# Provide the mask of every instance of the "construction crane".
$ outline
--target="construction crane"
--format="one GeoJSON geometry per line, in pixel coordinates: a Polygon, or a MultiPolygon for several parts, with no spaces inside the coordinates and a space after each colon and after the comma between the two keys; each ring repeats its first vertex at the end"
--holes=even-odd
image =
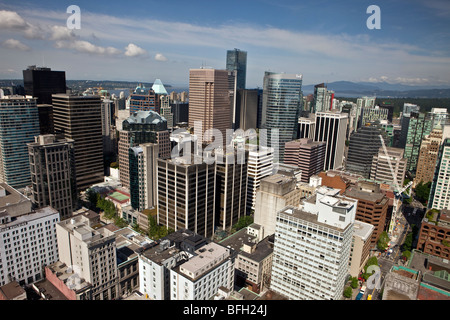
{"type": "MultiPolygon", "coordinates": [[[[389,227],[389,235],[394,230],[395,224],[397,220],[397,216],[400,206],[403,201],[403,193],[408,190],[411,191],[410,187],[414,183],[411,181],[406,185],[402,187],[399,186],[396,175],[393,169],[387,150],[386,146],[383,139],[382,135],[379,135],[384,153],[386,156],[387,160],[392,176],[393,176],[394,196],[393,215],[392,213],[391,221],[389,227]]],[[[410,196],[410,192],[406,195],[410,196]]]]}

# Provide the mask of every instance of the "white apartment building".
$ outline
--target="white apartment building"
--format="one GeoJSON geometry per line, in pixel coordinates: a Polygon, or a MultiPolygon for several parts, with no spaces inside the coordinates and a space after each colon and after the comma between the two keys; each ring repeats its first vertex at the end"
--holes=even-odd
{"type": "Polygon", "coordinates": [[[139,256],[139,291],[144,294],[146,299],[155,300],[170,300],[170,288],[169,281],[170,269],[177,265],[181,261],[188,259],[193,255],[185,251],[180,250],[170,245],[170,240],[164,240],[156,247],[148,250],[139,256]]]}
{"type": "Polygon", "coordinates": [[[247,180],[247,212],[250,212],[250,210],[255,210],[256,202],[256,193],[260,186],[260,181],[264,178],[271,174],[273,169],[273,148],[264,147],[260,147],[251,145],[249,149],[247,180]]]}
{"type": "Polygon", "coordinates": [[[271,283],[271,289],[292,300],[326,300],[330,299],[337,300],[341,299],[348,271],[357,201],[339,196],[339,190],[325,187],[321,187],[317,191],[316,195],[307,200],[302,208],[297,208],[289,206],[278,212],[277,217],[271,283]]]}
{"type": "Polygon", "coordinates": [[[108,300],[115,299],[118,295],[118,290],[117,285],[118,277],[116,243],[116,237],[115,233],[105,228],[94,229],[89,226],[89,219],[83,215],[79,215],[63,221],[56,225],[56,230],[59,254],[59,260],[67,265],[72,267],[74,272],[81,278],[92,285],[92,295],[94,300],[108,300]]]}
{"type": "Polygon", "coordinates": [[[218,293],[220,287],[224,287],[229,290],[233,290],[234,280],[234,262],[230,259],[231,253],[229,249],[213,242],[211,242],[196,251],[196,255],[187,261],[170,271],[170,284],[171,300],[209,300],[218,293]]]}
{"type": "Polygon", "coordinates": [[[142,252],[139,257],[139,289],[146,299],[155,300],[186,300],[209,299],[215,295],[221,286],[232,291],[234,282],[234,259],[231,255],[231,250],[219,244],[212,242],[208,243],[206,238],[187,229],[181,229],[163,238],[159,244],[142,252]]]}
{"type": "Polygon", "coordinates": [[[46,207],[17,216],[8,213],[7,209],[0,212],[0,287],[14,280],[21,285],[26,284],[30,284],[44,277],[44,267],[57,261],[58,259],[58,249],[56,235],[56,225],[60,220],[59,213],[54,209],[50,207],[46,207]]]}
{"type": "Polygon", "coordinates": [[[446,209],[450,209],[450,143],[450,139],[447,137],[441,145],[439,150],[434,177],[432,183],[430,194],[430,198],[428,206],[428,209],[432,209],[431,208],[439,210],[446,209]]]}

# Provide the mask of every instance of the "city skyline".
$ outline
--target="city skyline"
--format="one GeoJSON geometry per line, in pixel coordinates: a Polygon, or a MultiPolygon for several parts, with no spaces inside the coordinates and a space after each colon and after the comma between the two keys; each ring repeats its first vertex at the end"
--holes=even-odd
{"type": "Polygon", "coordinates": [[[247,71],[247,87],[261,87],[265,71],[303,74],[306,84],[336,81],[340,80],[397,83],[416,85],[450,85],[450,52],[449,29],[450,4],[443,1],[396,1],[387,3],[367,1],[313,2],[284,1],[273,3],[265,0],[240,2],[233,1],[208,3],[203,1],[188,4],[178,1],[165,2],[163,7],[158,3],[138,0],[128,7],[117,1],[107,3],[79,1],[75,3],[68,2],[42,1],[38,3],[25,2],[20,5],[0,2],[0,53],[3,58],[0,68],[0,78],[7,79],[21,78],[22,71],[29,65],[44,65],[56,70],[66,70],[68,79],[151,81],[157,78],[164,82],[175,86],[188,85],[189,69],[202,67],[226,68],[226,50],[237,48],[248,52],[247,71]],[[67,20],[71,15],[65,11],[72,3],[80,7],[81,29],[67,29],[67,20]],[[381,29],[369,29],[366,23],[371,15],[365,12],[372,3],[380,7],[381,29]]]}

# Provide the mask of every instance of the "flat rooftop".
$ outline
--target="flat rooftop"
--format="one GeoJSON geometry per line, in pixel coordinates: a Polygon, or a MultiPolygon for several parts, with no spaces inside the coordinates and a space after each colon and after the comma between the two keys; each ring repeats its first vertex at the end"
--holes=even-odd
{"type": "Polygon", "coordinates": [[[364,240],[368,239],[372,233],[374,229],[374,226],[368,223],[363,222],[358,220],[355,220],[354,225],[354,235],[361,237],[364,240]]]}
{"type": "MultiPolygon", "coordinates": [[[[303,210],[296,208],[292,207],[288,207],[278,213],[278,214],[282,214],[290,216],[316,224],[325,228],[335,230],[339,232],[342,232],[346,229],[344,229],[327,224],[318,221],[318,215],[303,211],[303,210]]],[[[348,224],[348,226],[346,227],[348,227],[352,224],[348,224]]]]}
{"type": "Polygon", "coordinates": [[[244,228],[225,239],[220,242],[221,245],[228,247],[232,249],[239,254],[248,258],[256,262],[260,262],[273,252],[273,243],[270,244],[269,237],[267,237],[258,243],[256,245],[254,253],[248,253],[240,249],[245,245],[243,244],[254,245],[257,237],[247,234],[247,228],[244,228]]]}
{"type": "Polygon", "coordinates": [[[226,259],[230,254],[230,250],[223,246],[213,242],[211,242],[200,248],[195,251],[197,255],[194,256],[179,266],[180,272],[187,276],[190,271],[193,275],[197,275],[190,278],[197,278],[216,266],[226,259]]]}

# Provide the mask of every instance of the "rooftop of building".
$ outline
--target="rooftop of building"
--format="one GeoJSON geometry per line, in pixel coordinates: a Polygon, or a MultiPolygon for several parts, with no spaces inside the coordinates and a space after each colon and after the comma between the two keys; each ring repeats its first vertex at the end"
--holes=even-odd
{"type": "Polygon", "coordinates": [[[313,214],[302,210],[303,209],[292,207],[293,206],[289,206],[283,209],[284,210],[279,211],[277,215],[286,215],[299,219],[316,224],[325,228],[331,229],[339,232],[343,232],[345,229],[340,228],[335,226],[324,223],[318,221],[318,216],[317,214],[313,214]]]}
{"type": "Polygon", "coordinates": [[[102,239],[114,236],[116,235],[105,227],[94,229],[90,226],[90,222],[88,218],[83,215],[78,215],[62,221],[57,224],[75,236],[77,238],[87,244],[94,244],[98,241],[102,239]]]}
{"type": "Polygon", "coordinates": [[[85,290],[90,287],[92,287],[90,283],[85,281],[85,279],[79,277],[77,274],[78,271],[76,267],[69,266],[62,262],[58,260],[58,261],[50,265],[46,266],[52,273],[70,289],[76,291],[74,292],[79,292],[85,290]]]}
{"type": "Polygon", "coordinates": [[[9,185],[5,183],[0,183],[0,209],[4,209],[13,205],[31,201],[31,200],[9,185]]]}
{"type": "Polygon", "coordinates": [[[357,220],[355,220],[354,225],[354,235],[355,235],[361,238],[365,241],[365,240],[370,239],[370,237],[375,227],[371,224],[367,223],[357,220]]]}
{"type": "Polygon", "coordinates": [[[6,300],[13,300],[24,294],[25,294],[25,290],[21,287],[17,281],[12,281],[0,287],[0,294],[4,296],[6,300]]]}
{"type": "Polygon", "coordinates": [[[133,230],[128,227],[113,231],[116,235],[117,261],[118,266],[123,263],[137,258],[139,253],[143,252],[146,249],[156,245],[154,241],[147,237],[133,230]]]}
{"type": "Polygon", "coordinates": [[[41,280],[33,283],[34,290],[38,292],[41,297],[46,300],[68,300],[66,296],[56,287],[47,279],[45,278],[41,280]]]}
{"type": "Polygon", "coordinates": [[[117,189],[110,193],[109,193],[107,197],[110,198],[115,201],[121,203],[125,203],[130,200],[130,194],[127,193],[123,191],[117,189]]]}
{"type": "MultiPolygon", "coordinates": [[[[260,262],[273,252],[273,240],[270,236],[265,238],[258,242],[256,236],[249,235],[247,232],[247,228],[243,228],[220,242],[220,244],[224,246],[232,249],[239,254],[243,256],[256,262],[260,262]],[[251,253],[245,252],[243,249],[243,245],[254,246],[254,251],[251,253]]],[[[253,227],[259,225],[253,224],[253,227]]]]}
{"type": "Polygon", "coordinates": [[[280,185],[290,183],[292,183],[293,179],[293,177],[292,176],[288,176],[280,173],[275,173],[277,174],[270,175],[262,179],[261,182],[269,183],[274,184],[280,185]]]}
{"type": "Polygon", "coordinates": [[[124,120],[130,124],[157,124],[162,122],[166,122],[166,119],[154,111],[146,111],[138,110],[140,111],[132,112],[128,118],[124,120]]]}
{"type": "Polygon", "coordinates": [[[230,255],[230,250],[227,248],[214,242],[211,242],[207,244],[196,250],[196,254],[188,260],[183,263],[179,265],[178,270],[185,275],[195,280],[214,268],[223,261],[230,255]]]}
{"type": "Polygon", "coordinates": [[[422,282],[441,289],[445,290],[446,292],[450,292],[450,279],[449,275],[450,271],[450,264],[449,260],[445,259],[435,256],[427,254],[417,250],[413,250],[411,257],[407,266],[411,269],[419,271],[422,273],[422,282]]]}
{"type": "Polygon", "coordinates": [[[160,79],[156,79],[153,84],[152,86],[152,90],[157,94],[162,94],[166,95],[168,94],[163,84],[160,79]]]}
{"type": "Polygon", "coordinates": [[[155,242],[153,246],[145,249],[142,253],[144,257],[160,265],[166,260],[181,252],[180,244],[184,241],[195,236],[195,233],[187,229],[183,229],[172,233],[165,237],[155,242]]]}
{"type": "Polygon", "coordinates": [[[376,203],[383,203],[388,200],[384,193],[383,193],[379,187],[379,184],[373,183],[368,183],[364,182],[363,184],[350,185],[343,194],[349,197],[376,203]],[[374,186],[374,188],[370,188],[370,184],[374,186]],[[363,187],[367,185],[369,187],[363,187]],[[378,187],[375,186],[378,185],[378,187]]]}
{"type": "Polygon", "coordinates": [[[57,214],[59,214],[57,210],[51,207],[47,206],[42,208],[36,209],[26,214],[21,215],[16,217],[9,222],[4,224],[0,225],[0,230],[9,228],[26,223],[30,222],[34,220],[43,218],[50,215],[57,214]]]}

